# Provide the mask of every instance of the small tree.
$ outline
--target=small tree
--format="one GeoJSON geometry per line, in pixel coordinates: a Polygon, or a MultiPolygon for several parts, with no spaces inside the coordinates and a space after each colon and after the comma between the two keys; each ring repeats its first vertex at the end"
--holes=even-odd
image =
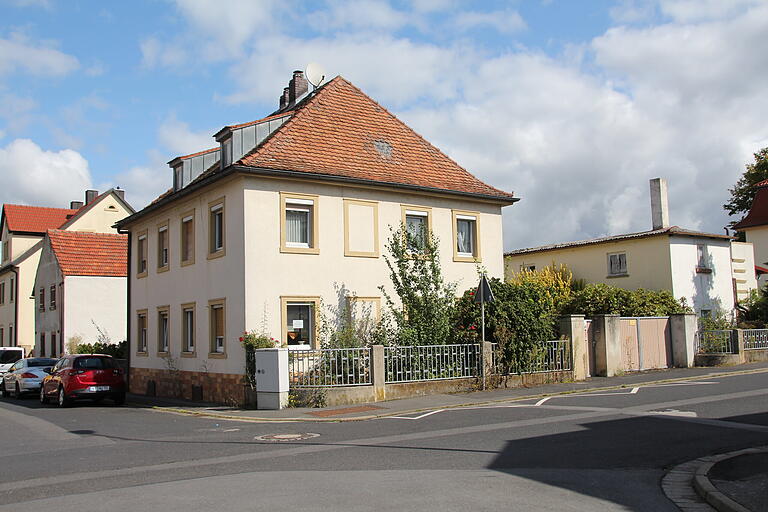
{"type": "Polygon", "coordinates": [[[384,258],[390,272],[390,277],[397,301],[390,294],[383,285],[379,287],[385,299],[385,311],[377,338],[389,344],[414,345],[444,344],[452,338],[453,319],[456,285],[452,283],[446,283],[443,277],[439,257],[439,242],[436,236],[425,229],[420,233],[412,233],[402,225],[398,230],[392,230],[386,246],[388,252],[384,258]]]}

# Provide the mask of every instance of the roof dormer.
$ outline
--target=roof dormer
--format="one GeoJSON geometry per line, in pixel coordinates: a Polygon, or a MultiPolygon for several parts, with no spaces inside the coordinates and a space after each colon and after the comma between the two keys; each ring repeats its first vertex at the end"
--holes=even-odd
{"type": "Polygon", "coordinates": [[[173,170],[173,190],[176,191],[185,187],[204,172],[219,161],[221,153],[220,148],[216,147],[200,152],[175,158],[167,163],[173,170]]]}

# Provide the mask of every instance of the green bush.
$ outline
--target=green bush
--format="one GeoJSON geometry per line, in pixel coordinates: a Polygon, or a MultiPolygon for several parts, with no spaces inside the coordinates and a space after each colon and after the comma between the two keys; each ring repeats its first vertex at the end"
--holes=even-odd
{"type": "Polygon", "coordinates": [[[617,314],[628,317],[653,316],[666,316],[673,314],[691,312],[684,299],[676,300],[669,291],[664,290],[660,291],[641,289],[631,291],[601,283],[585,285],[581,290],[574,292],[569,302],[564,308],[563,313],[570,314],[583,314],[587,317],[602,314],[617,314]]]}
{"type": "Polygon", "coordinates": [[[128,350],[127,341],[122,341],[121,343],[115,344],[96,342],[92,344],[88,343],[81,343],[76,346],[76,354],[106,354],[118,359],[126,359],[128,350]]]}

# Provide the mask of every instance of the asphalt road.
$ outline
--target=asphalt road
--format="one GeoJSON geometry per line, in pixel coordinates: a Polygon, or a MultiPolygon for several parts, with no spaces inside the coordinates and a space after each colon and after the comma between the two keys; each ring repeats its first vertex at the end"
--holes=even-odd
{"type": "Polygon", "coordinates": [[[181,416],[138,407],[82,404],[66,410],[38,404],[36,400],[0,400],[0,511],[41,509],[118,511],[139,510],[190,511],[205,510],[459,510],[678,510],[661,492],[660,481],[666,468],[706,455],[768,444],[768,372],[664,385],[657,385],[488,406],[347,423],[250,423],[181,416]],[[264,434],[317,434],[304,439],[277,442],[257,439],[264,434]]]}

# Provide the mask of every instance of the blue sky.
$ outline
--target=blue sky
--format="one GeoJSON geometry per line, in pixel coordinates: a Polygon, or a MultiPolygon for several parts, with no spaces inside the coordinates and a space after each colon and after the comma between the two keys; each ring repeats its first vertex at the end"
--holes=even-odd
{"type": "Polygon", "coordinates": [[[81,197],[83,188],[120,185],[138,208],[169,186],[171,176],[165,162],[177,155],[214,146],[211,135],[224,125],[256,119],[274,110],[291,71],[314,61],[351,80],[476,175],[499,188],[516,192],[524,200],[505,211],[505,245],[507,249],[650,228],[647,179],[660,175],[669,179],[672,223],[720,233],[727,220],[720,207],[751,153],[768,144],[768,100],[759,84],[768,79],[768,13],[765,1],[668,0],[463,2],[454,0],[328,0],[319,2],[163,0],[139,2],[89,2],[45,0],[0,0],[0,201],[61,206],[81,197]]]}

